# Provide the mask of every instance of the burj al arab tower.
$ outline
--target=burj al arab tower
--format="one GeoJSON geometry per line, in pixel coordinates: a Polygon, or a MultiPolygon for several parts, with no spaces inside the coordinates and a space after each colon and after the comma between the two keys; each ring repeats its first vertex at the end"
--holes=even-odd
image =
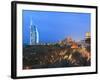
{"type": "Polygon", "coordinates": [[[34,24],[33,26],[32,18],[30,21],[30,45],[34,45],[39,43],[39,33],[36,26],[34,24]]]}

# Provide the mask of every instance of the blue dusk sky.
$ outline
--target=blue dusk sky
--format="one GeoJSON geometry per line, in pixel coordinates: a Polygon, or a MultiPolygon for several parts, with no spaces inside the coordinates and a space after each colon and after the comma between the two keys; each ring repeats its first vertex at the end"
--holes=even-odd
{"type": "Polygon", "coordinates": [[[70,36],[70,38],[71,36],[73,40],[83,40],[85,38],[85,34],[86,32],[90,32],[90,25],[91,27],[90,23],[91,17],[90,13],[82,13],[66,12],[60,12],[44,11],[35,11],[27,10],[23,10],[22,18],[23,20],[23,43],[28,44],[29,44],[29,32],[30,22],[32,18],[33,26],[34,24],[37,28],[39,33],[39,42],[42,43],[52,43],[57,42],[66,38],[70,36]]]}

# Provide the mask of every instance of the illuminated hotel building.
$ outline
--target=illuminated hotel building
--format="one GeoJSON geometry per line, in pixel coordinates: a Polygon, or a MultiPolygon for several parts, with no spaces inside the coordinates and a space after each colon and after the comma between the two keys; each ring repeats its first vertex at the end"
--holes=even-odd
{"type": "Polygon", "coordinates": [[[91,36],[90,32],[86,32],[85,38],[85,42],[90,44],[91,40],[91,36]]]}
{"type": "Polygon", "coordinates": [[[91,37],[90,34],[90,32],[86,32],[86,36],[85,37],[86,39],[91,37]]]}
{"type": "Polygon", "coordinates": [[[36,26],[34,25],[33,24],[33,23],[31,18],[30,25],[30,45],[34,45],[39,43],[39,34],[36,26]]]}

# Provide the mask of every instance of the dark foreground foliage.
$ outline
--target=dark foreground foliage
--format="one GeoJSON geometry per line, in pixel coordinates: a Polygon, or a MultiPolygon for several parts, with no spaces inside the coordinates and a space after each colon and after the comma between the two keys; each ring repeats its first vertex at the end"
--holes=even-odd
{"type": "Polygon", "coordinates": [[[25,46],[23,49],[23,69],[29,69],[44,68],[51,68],[66,67],[75,67],[86,66],[90,66],[90,65],[91,61],[90,63],[91,57],[90,50],[86,48],[77,48],[73,49],[69,47],[69,48],[65,46],[61,47],[57,45],[35,45],[31,46],[25,46]]]}

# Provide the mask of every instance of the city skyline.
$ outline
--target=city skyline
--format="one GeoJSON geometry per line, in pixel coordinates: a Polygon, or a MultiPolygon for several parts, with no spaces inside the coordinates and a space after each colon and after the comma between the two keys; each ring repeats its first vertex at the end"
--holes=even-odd
{"type": "Polygon", "coordinates": [[[80,40],[85,38],[85,34],[86,32],[90,32],[90,14],[88,13],[81,13],[65,12],[59,12],[43,11],[37,11],[23,10],[23,43],[28,44],[29,44],[29,29],[31,18],[33,22],[32,21],[33,25],[35,25],[37,27],[39,34],[39,42],[42,43],[54,43],[64,39],[65,38],[70,36],[71,37],[75,40],[80,40]]]}

